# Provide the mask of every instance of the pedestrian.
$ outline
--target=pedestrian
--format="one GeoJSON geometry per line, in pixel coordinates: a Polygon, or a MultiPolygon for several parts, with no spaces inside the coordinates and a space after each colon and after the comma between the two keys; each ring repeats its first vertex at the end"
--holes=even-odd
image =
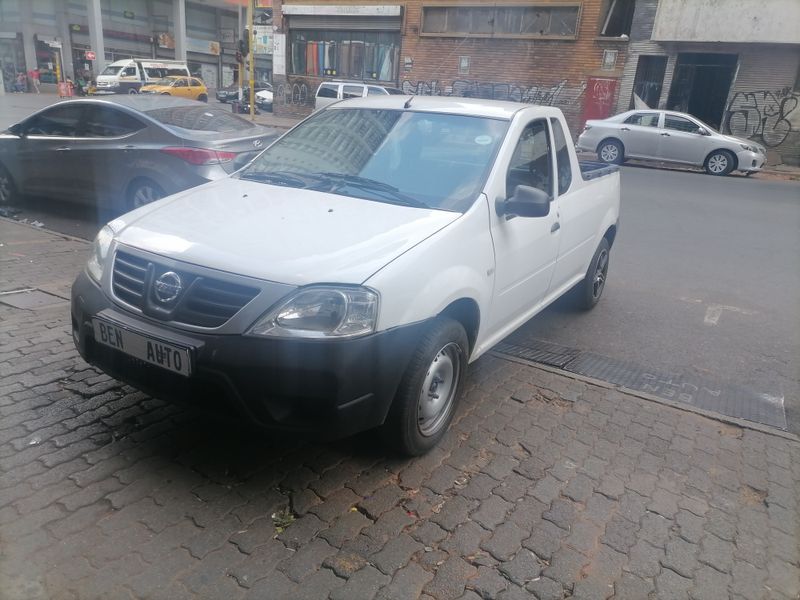
{"type": "Polygon", "coordinates": [[[41,93],[40,92],[40,72],[38,67],[28,72],[31,79],[32,84],[37,94],[41,93]]]}
{"type": "Polygon", "coordinates": [[[24,72],[19,72],[16,77],[15,86],[15,93],[22,93],[26,92],[27,87],[27,83],[26,76],[24,72]]]}

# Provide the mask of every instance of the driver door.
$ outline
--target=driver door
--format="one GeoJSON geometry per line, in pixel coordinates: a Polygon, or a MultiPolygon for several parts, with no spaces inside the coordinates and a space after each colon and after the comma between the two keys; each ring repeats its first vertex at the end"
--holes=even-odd
{"type": "Polygon", "coordinates": [[[659,155],[662,160],[699,165],[703,163],[705,157],[711,149],[708,137],[699,133],[699,125],[693,121],[677,115],[665,114],[663,127],[660,131],[660,140],[659,155]]]}
{"type": "Polygon", "coordinates": [[[549,214],[542,217],[499,216],[494,208],[495,197],[501,201],[513,196],[517,186],[522,185],[538,188],[554,198],[553,155],[550,130],[546,119],[537,119],[522,126],[516,134],[517,141],[512,153],[506,158],[498,157],[497,165],[505,165],[505,179],[495,178],[494,188],[489,188],[493,239],[495,250],[495,287],[490,319],[490,330],[500,328],[533,312],[546,296],[555,267],[559,246],[559,233],[557,200],[551,201],[549,214]]]}
{"type": "Polygon", "coordinates": [[[170,94],[179,97],[187,98],[191,98],[191,90],[188,85],[187,79],[181,78],[176,80],[170,90],[170,94]]]}

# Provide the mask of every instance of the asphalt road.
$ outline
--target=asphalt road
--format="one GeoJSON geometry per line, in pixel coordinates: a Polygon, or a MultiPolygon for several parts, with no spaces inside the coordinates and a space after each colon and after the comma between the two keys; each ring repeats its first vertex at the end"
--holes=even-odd
{"type": "MultiPolygon", "coordinates": [[[[536,317],[512,336],[516,341],[544,340],[665,371],[703,376],[731,382],[774,398],[784,398],[790,431],[800,432],[800,183],[730,177],[716,178],[699,173],[641,167],[625,167],[622,172],[622,223],[612,254],[610,275],[603,300],[591,313],[578,313],[563,299],[536,317]]],[[[109,216],[90,206],[70,206],[50,199],[31,201],[16,217],[42,223],[47,228],[89,239],[109,216]]],[[[27,94],[6,96],[0,104],[0,126],[6,126],[54,99],[27,94]]]]}
{"type": "Polygon", "coordinates": [[[526,324],[514,336],[518,340],[539,339],[675,373],[690,373],[729,381],[773,397],[784,397],[790,431],[800,432],[800,285],[800,183],[738,178],[718,178],[696,173],[625,166],[622,176],[622,207],[621,226],[612,252],[609,277],[603,299],[591,313],[578,313],[562,299],[526,324]]]}

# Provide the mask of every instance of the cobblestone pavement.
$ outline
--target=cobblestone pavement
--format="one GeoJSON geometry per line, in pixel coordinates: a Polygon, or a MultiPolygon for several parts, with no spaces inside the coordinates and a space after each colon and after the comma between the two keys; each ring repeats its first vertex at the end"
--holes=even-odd
{"type": "MultiPolygon", "coordinates": [[[[373,434],[324,445],[254,432],[235,424],[226,424],[148,397],[101,374],[82,362],[71,345],[67,302],[57,302],[34,311],[0,305],[0,597],[7,599],[344,599],[609,598],[625,599],[666,598],[797,598],[800,590],[799,510],[800,448],[791,440],[730,425],[488,355],[474,365],[456,421],[440,447],[418,460],[387,457],[373,434]]],[[[0,291],[33,286],[63,295],[86,256],[87,245],[0,219],[0,291]]]]}

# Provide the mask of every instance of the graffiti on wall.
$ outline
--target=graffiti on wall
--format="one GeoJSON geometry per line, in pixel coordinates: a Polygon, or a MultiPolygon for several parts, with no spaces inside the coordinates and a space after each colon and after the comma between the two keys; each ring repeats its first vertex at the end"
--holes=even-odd
{"type": "MultiPolygon", "coordinates": [[[[747,92],[738,92],[734,94],[725,112],[723,120],[723,131],[736,136],[759,139],[768,147],[780,146],[794,129],[790,117],[800,103],[800,95],[787,88],[777,91],[762,90],[747,92]]],[[[800,117],[800,112],[793,117],[800,117]]]]}
{"type": "Polygon", "coordinates": [[[286,106],[291,105],[296,105],[301,106],[313,104],[313,98],[309,93],[309,88],[305,82],[300,81],[280,83],[275,90],[274,99],[274,103],[286,106]]]}
{"type": "Polygon", "coordinates": [[[413,82],[407,80],[402,82],[402,90],[406,94],[442,96],[469,97],[485,99],[504,100],[543,105],[562,105],[575,104],[583,94],[586,88],[586,83],[582,82],[579,86],[571,88],[567,87],[567,80],[565,79],[551,86],[535,85],[529,86],[503,82],[484,82],[472,80],[454,80],[451,85],[444,85],[439,80],[413,82]]]}

